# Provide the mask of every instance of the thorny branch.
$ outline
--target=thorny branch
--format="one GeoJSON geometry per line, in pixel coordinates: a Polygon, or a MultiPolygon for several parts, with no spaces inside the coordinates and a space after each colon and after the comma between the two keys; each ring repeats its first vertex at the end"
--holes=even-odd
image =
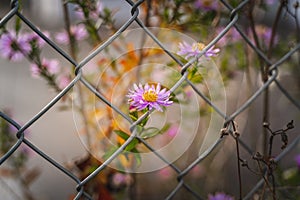
{"type": "MultiPolygon", "coordinates": [[[[253,159],[256,160],[261,174],[265,182],[265,183],[271,192],[272,190],[272,195],[274,200],[276,199],[276,183],[274,173],[275,168],[276,170],[276,165],[277,165],[272,154],[273,148],[274,137],[277,136],[281,136],[282,145],[280,149],[284,149],[288,144],[288,140],[287,131],[294,128],[293,121],[292,119],[286,126],[286,128],[281,129],[274,131],[270,128],[270,124],[266,122],[262,125],[270,134],[269,139],[268,152],[269,152],[267,156],[261,155],[258,151],[253,157],[253,159]],[[261,165],[261,163],[265,165],[267,171],[265,173],[261,165]],[[268,178],[270,178],[271,184],[272,182],[272,187],[270,186],[268,178]]],[[[261,195],[263,196],[264,190],[263,190],[261,195]]]]}

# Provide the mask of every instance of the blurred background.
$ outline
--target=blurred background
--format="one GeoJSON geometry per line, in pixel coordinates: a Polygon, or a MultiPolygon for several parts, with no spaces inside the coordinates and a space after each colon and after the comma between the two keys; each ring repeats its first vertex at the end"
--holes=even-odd
{"type": "MultiPolygon", "coordinates": [[[[8,110],[16,121],[23,124],[28,121],[58,94],[50,89],[45,80],[32,78],[29,67],[30,63],[26,61],[18,62],[12,62],[0,58],[0,108],[8,110]]],[[[28,133],[28,137],[31,142],[56,161],[68,168],[73,166],[74,162],[85,158],[87,152],[85,146],[80,138],[72,110],[62,110],[66,102],[61,101],[47,112],[48,113],[30,127],[28,133]]],[[[210,192],[225,191],[233,195],[238,194],[238,187],[233,186],[237,180],[236,167],[236,159],[234,153],[234,140],[227,139],[204,163],[194,168],[187,178],[194,189],[203,188],[210,192]],[[205,178],[207,173],[215,173],[212,178],[205,178]]],[[[33,181],[28,189],[36,199],[42,200],[59,199],[70,199],[75,192],[76,184],[68,177],[55,168],[39,156],[29,150],[29,159],[26,165],[26,171],[21,175],[33,176],[33,181]]],[[[57,32],[65,28],[62,4],[61,0],[24,0],[22,5],[23,9],[23,14],[42,30],[57,32]]],[[[163,199],[177,184],[175,172],[167,167],[157,171],[134,175],[137,185],[135,188],[135,199],[163,199]],[[158,193],[159,189],[163,192],[158,193]]],[[[249,87],[244,69],[232,72],[230,79],[226,84],[226,102],[219,103],[226,107],[226,113],[232,113],[243,104],[252,93],[261,86],[260,77],[256,71],[251,72],[251,83],[249,87]]],[[[291,130],[289,137],[290,142],[299,135],[300,125],[300,117],[299,112],[276,87],[270,86],[270,123],[273,131],[283,128],[289,121],[294,120],[295,128],[291,130]]],[[[259,144],[258,140],[262,131],[262,97],[260,96],[248,109],[236,118],[239,131],[243,140],[247,141],[249,145],[255,149],[259,144]]],[[[6,173],[0,171],[0,198],[7,200],[23,199],[22,190],[16,180],[10,178],[6,173]]],[[[109,0],[103,0],[103,5],[113,11],[116,27],[120,27],[131,16],[130,12],[131,8],[125,1],[109,0]]],[[[300,94],[298,77],[289,66],[283,66],[279,78],[281,84],[299,101],[300,94]]],[[[189,165],[198,155],[202,137],[197,137],[190,147],[175,163],[182,169],[189,165]]],[[[274,18],[278,3],[269,6],[268,12],[256,12],[259,23],[269,26],[274,18]]],[[[295,157],[300,151],[299,145],[280,162],[280,169],[286,169],[295,166],[295,157]]],[[[295,29],[291,19],[286,19],[279,24],[280,40],[295,29]]],[[[254,176],[249,171],[243,170],[243,176],[250,182],[245,185],[244,191],[249,191],[260,177],[254,176]]],[[[43,51],[44,55],[58,59],[62,62],[66,61],[47,45],[43,51]]],[[[10,11],[10,1],[2,0],[0,4],[0,18],[10,11]]],[[[80,58],[86,56],[92,49],[86,44],[82,44],[80,51],[80,58]]],[[[274,156],[280,153],[281,140],[275,140],[274,156]]],[[[210,115],[205,119],[199,121],[199,129],[207,129],[206,123],[209,119],[210,115]]],[[[190,199],[183,189],[177,199],[190,199]]],[[[245,160],[252,158],[242,151],[245,160]]],[[[76,18],[75,14],[71,12],[71,20],[76,18]]],[[[291,7],[297,1],[289,1],[291,7]]],[[[131,40],[136,40],[133,33],[131,40]]],[[[129,28],[137,28],[136,24],[129,28]]],[[[192,33],[186,34],[195,37],[192,33]]],[[[165,28],[174,28],[170,26],[165,28]]]]}

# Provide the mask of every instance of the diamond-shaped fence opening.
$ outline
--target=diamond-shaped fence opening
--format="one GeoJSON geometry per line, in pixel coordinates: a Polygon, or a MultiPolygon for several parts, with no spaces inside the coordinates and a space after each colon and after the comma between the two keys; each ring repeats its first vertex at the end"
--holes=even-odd
{"type": "MultiPolygon", "coordinates": [[[[297,134],[300,104],[299,99],[299,1],[253,1],[249,0],[207,1],[203,0],[187,1],[119,1],[129,6],[130,17],[117,16],[120,9],[107,8],[115,3],[106,1],[61,1],[61,17],[65,25],[65,31],[42,31],[34,22],[39,16],[29,17],[21,11],[23,7],[28,9],[34,2],[11,0],[11,10],[5,10],[0,22],[0,54],[9,61],[1,61],[2,81],[0,121],[0,169],[1,199],[199,199],[263,199],[295,199],[299,196],[300,158],[295,156],[300,138],[297,134]],[[36,79],[34,83],[43,85],[40,89],[23,84],[12,87],[6,76],[7,70],[20,65],[30,65],[24,81],[28,80],[29,72],[36,79]],[[19,105],[24,98],[34,103],[39,93],[50,97],[36,113],[28,103],[20,109],[6,108],[7,99],[16,98],[12,101],[19,105]],[[47,163],[47,168],[34,160],[35,156],[47,163]],[[27,109],[30,113],[25,122],[20,122],[27,109]],[[46,173],[50,165],[57,173],[46,173]],[[47,58],[49,53],[54,59],[47,58]],[[28,98],[25,94],[34,94],[28,98]]],[[[20,76],[20,70],[16,69],[7,74],[20,76]]]]}

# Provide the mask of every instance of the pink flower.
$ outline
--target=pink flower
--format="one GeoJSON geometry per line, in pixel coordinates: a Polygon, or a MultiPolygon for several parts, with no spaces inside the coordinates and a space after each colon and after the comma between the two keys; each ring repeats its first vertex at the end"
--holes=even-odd
{"type": "Polygon", "coordinates": [[[57,60],[53,60],[55,59],[50,60],[43,58],[41,62],[41,66],[39,66],[35,63],[31,64],[31,66],[30,67],[32,76],[36,78],[41,74],[42,70],[45,70],[49,72],[49,74],[53,75],[59,72],[60,68],[59,63],[57,60]]]}
{"type": "Polygon", "coordinates": [[[60,89],[64,89],[66,86],[67,88],[67,86],[71,81],[70,77],[67,75],[63,75],[59,77],[58,80],[58,86],[60,89]]]}
{"type": "Polygon", "coordinates": [[[37,64],[34,63],[30,65],[30,69],[32,77],[37,78],[40,76],[41,71],[37,64]]]}
{"type": "Polygon", "coordinates": [[[170,91],[167,91],[166,88],[165,88],[161,90],[161,87],[159,83],[155,86],[154,84],[151,85],[147,84],[143,87],[141,83],[138,87],[135,83],[134,86],[134,90],[129,90],[129,94],[126,96],[130,99],[128,101],[131,107],[137,108],[138,110],[142,110],[146,108],[150,110],[155,109],[162,112],[163,111],[161,107],[162,106],[168,106],[172,104],[173,102],[169,100],[170,98],[170,91]]]}
{"type": "Polygon", "coordinates": [[[29,54],[31,50],[31,46],[28,42],[27,37],[24,37],[24,35],[17,35],[14,31],[10,31],[1,35],[0,40],[0,53],[2,56],[3,57],[12,61],[18,61],[22,60],[25,56],[29,54]]]}
{"type": "Polygon", "coordinates": [[[209,194],[208,199],[209,200],[233,200],[233,197],[230,196],[223,193],[217,193],[214,195],[209,194]]]}
{"type": "MultiPolygon", "coordinates": [[[[86,30],[84,25],[82,24],[78,24],[80,25],[71,26],[70,29],[71,34],[74,38],[76,41],[80,41],[86,39],[88,35],[87,31],[86,30]]],[[[61,32],[56,34],[55,39],[56,39],[58,43],[65,44],[69,44],[70,40],[67,31],[63,31],[61,32]]]]}
{"type": "Polygon", "coordinates": [[[190,172],[190,176],[194,178],[198,178],[202,176],[205,176],[205,172],[206,172],[204,167],[198,164],[199,165],[194,166],[191,170],[190,172]]]}
{"type": "Polygon", "coordinates": [[[158,172],[159,178],[164,179],[168,179],[172,177],[173,173],[172,174],[172,170],[170,167],[166,167],[164,168],[158,171],[160,172],[158,172]]]}
{"type": "MultiPolygon", "coordinates": [[[[26,35],[28,42],[36,44],[36,45],[38,48],[42,48],[46,43],[45,40],[42,39],[37,33],[33,32],[31,33],[29,33],[26,35]]],[[[49,32],[43,32],[44,35],[48,37],[50,37],[50,36],[49,32]]]]}
{"type": "Polygon", "coordinates": [[[112,185],[117,188],[127,186],[131,184],[132,184],[133,180],[131,176],[128,174],[119,173],[117,172],[118,173],[114,173],[112,177],[112,185]]]}
{"type": "MultiPolygon", "coordinates": [[[[89,10],[89,18],[94,19],[94,20],[98,19],[100,15],[103,11],[104,7],[103,8],[103,3],[99,1],[98,0],[94,7],[93,5],[89,10]]],[[[75,14],[76,14],[79,19],[83,20],[85,18],[84,15],[84,14],[81,7],[77,7],[76,10],[75,14]]]]}
{"type": "Polygon", "coordinates": [[[174,125],[170,125],[172,126],[168,129],[167,134],[168,136],[172,137],[177,136],[175,135],[179,132],[178,131],[179,128],[177,124],[172,124],[174,125]]]}

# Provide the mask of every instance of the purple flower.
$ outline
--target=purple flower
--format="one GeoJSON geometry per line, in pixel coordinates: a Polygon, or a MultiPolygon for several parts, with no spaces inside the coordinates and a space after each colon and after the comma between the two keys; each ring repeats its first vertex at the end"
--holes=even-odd
{"type": "Polygon", "coordinates": [[[58,80],[58,85],[60,89],[63,89],[68,86],[68,85],[71,81],[70,77],[67,75],[63,75],[59,77],[58,80]]]}
{"type": "MultiPolygon", "coordinates": [[[[180,49],[177,53],[182,56],[185,56],[185,59],[189,59],[191,57],[195,57],[199,55],[203,50],[205,47],[206,46],[202,43],[194,43],[191,45],[185,42],[181,43],[179,43],[179,49],[180,49]]],[[[219,48],[214,49],[214,46],[211,47],[211,48],[206,51],[204,55],[207,57],[217,56],[220,50],[219,48]]]]}
{"type": "MultiPolygon", "coordinates": [[[[72,26],[70,27],[70,31],[72,36],[73,36],[76,41],[80,41],[85,39],[86,37],[87,39],[88,34],[86,30],[84,25],[82,24],[78,24],[80,25],[72,26]]],[[[55,36],[55,40],[56,39],[58,43],[65,44],[69,44],[70,40],[67,31],[63,31],[59,33],[58,32],[55,36]]]]}
{"type": "Polygon", "coordinates": [[[56,60],[50,60],[43,58],[41,62],[41,66],[39,66],[35,63],[31,64],[30,68],[32,76],[36,78],[38,78],[41,73],[42,68],[43,69],[47,71],[52,75],[58,73],[60,69],[59,64],[60,63],[56,60]]]}
{"type": "Polygon", "coordinates": [[[3,57],[12,61],[18,61],[22,60],[25,56],[29,54],[31,50],[31,46],[28,42],[27,37],[24,35],[18,35],[13,31],[9,31],[9,32],[2,34],[0,38],[0,53],[2,56],[3,57]]]}
{"type": "Polygon", "coordinates": [[[209,200],[233,200],[233,197],[230,196],[223,193],[217,193],[214,195],[209,194],[208,199],[209,200]]]}
{"type": "MultiPolygon", "coordinates": [[[[99,1],[98,0],[95,6],[95,7],[89,9],[89,18],[93,19],[95,20],[99,18],[99,16],[103,11],[103,3],[99,1]]],[[[81,7],[77,7],[76,10],[75,14],[76,14],[79,19],[83,20],[84,18],[84,14],[81,7]]]]}
{"type": "MultiPolygon", "coordinates": [[[[33,43],[35,43],[38,48],[42,48],[46,43],[45,40],[42,39],[37,33],[33,32],[31,33],[29,33],[26,35],[28,42],[33,43]]],[[[49,32],[43,32],[45,36],[50,37],[50,36],[49,32]]]]}
{"type": "Polygon", "coordinates": [[[257,29],[257,34],[260,39],[261,37],[263,41],[266,41],[266,43],[270,41],[271,40],[272,32],[271,28],[262,26],[258,26],[257,29]]]}
{"type": "Polygon", "coordinates": [[[129,94],[126,96],[129,98],[128,102],[129,100],[130,107],[137,108],[138,110],[142,110],[146,108],[150,110],[155,109],[162,112],[163,111],[161,107],[162,106],[168,106],[172,104],[173,102],[169,100],[170,98],[170,91],[167,91],[166,88],[165,88],[161,90],[161,86],[159,83],[155,86],[154,84],[148,85],[150,84],[145,84],[144,88],[140,83],[138,87],[135,83],[134,86],[134,90],[129,90],[129,94]]]}
{"type": "MultiPolygon", "coordinates": [[[[259,25],[255,27],[258,38],[262,39],[261,40],[261,43],[265,45],[266,46],[268,46],[270,42],[272,35],[272,31],[270,27],[262,26],[259,25]]],[[[277,35],[275,35],[274,42],[274,44],[277,44],[278,43],[278,39],[277,35]]]]}
{"type": "Polygon", "coordinates": [[[195,8],[200,9],[202,9],[206,11],[217,10],[218,6],[218,2],[217,1],[209,0],[196,0],[195,5],[194,3],[195,7],[195,8]]]}

